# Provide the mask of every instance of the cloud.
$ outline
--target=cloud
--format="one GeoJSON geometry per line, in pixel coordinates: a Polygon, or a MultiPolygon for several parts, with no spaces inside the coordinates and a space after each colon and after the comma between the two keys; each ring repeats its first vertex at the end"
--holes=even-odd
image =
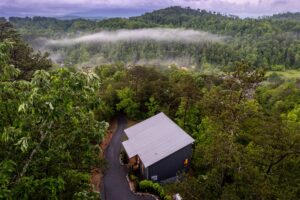
{"type": "Polygon", "coordinates": [[[57,40],[46,40],[45,43],[46,46],[68,46],[83,43],[102,43],[109,42],[130,41],[138,41],[151,40],[159,42],[165,41],[167,42],[178,41],[187,43],[204,42],[204,41],[221,42],[225,37],[218,36],[207,32],[193,30],[179,29],[155,28],[150,29],[146,29],[126,30],[126,29],[115,31],[103,31],[99,32],[74,38],[68,38],[57,40]]]}
{"type": "Polygon", "coordinates": [[[175,5],[186,7],[205,9],[232,14],[238,14],[261,15],[282,12],[291,11],[293,12],[300,11],[300,0],[150,0],[152,1],[146,0],[63,0],[59,1],[55,0],[1,0],[0,5],[0,13],[5,14],[26,15],[57,15],[70,14],[76,12],[80,12],[99,11],[99,15],[101,15],[101,10],[113,9],[114,10],[132,10],[136,11],[140,10],[144,11],[157,9],[175,5]]]}

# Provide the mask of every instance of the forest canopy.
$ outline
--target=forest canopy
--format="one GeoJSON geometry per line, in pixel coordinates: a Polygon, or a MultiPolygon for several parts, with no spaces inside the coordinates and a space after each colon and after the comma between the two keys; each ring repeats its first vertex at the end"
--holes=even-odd
{"type": "Polygon", "coordinates": [[[72,20],[60,20],[42,17],[24,18],[10,18],[8,22],[4,21],[0,22],[0,193],[0,199],[100,199],[99,194],[94,192],[90,182],[92,169],[99,168],[104,171],[106,166],[105,162],[99,154],[102,150],[99,145],[106,135],[107,122],[121,114],[132,120],[142,120],[160,112],[165,113],[195,139],[190,173],[182,175],[180,181],[162,186],[168,194],[180,193],[184,199],[291,199],[300,199],[300,80],[296,70],[292,71],[294,76],[287,74],[285,69],[298,69],[300,62],[299,21],[296,14],[286,14],[258,19],[246,19],[187,8],[171,7],[127,19],[119,18],[96,21],[82,19],[72,20]],[[107,46],[79,44],[50,52],[63,53],[68,67],[60,67],[50,61],[49,54],[33,50],[22,38],[34,45],[37,37],[44,36],[57,41],[69,33],[74,38],[80,30],[84,33],[95,33],[103,30],[138,29],[144,28],[174,28],[199,30],[229,37],[223,42],[207,42],[199,44],[187,44],[180,41],[168,43],[148,41],[108,43],[107,46]],[[180,56],[192,60],[184,69],[172,64],[166,68],[159,68],[148,64],[144,66],[136,65],[135,60],[156,58],[170,53],[175,58],[180,56]],[[100,51],[110,63],[95,60],[95,67],[77,68],[73,65],[88,61],[94,56],[98,56],[100,51]],[[204,73],[204,69],[219,69],[218,73],[204,73]],[[192,69],[193,61],[196,67],[192,69]]]}
{"type": "Polygon", "coordinates": [[[8,19],[20,32],[23,38],[30,43],[37,49],[45,50],[45,44],[38,38],[42,37],[47,40],[69,38],[96,33],[102,31],[110,31],[124,29],[163,28],[182,28],[208,32],[214,34],[227,38],[224,43],[206,43],[199,45],[196,43],[191,45],[183,42],[171,42],[139,41],[141,42],[121,41],[116,44],[104,44],[92,45],[84,43],[80,44],[75,48],[61,47],[56,47],[46,48],[51,54],[55,61],[65,65],[96,66],[99,61],[107,63],[122,62],[132,64],[159,65],[160,61],[165,66],[172,64],[176,64],[182,66],[195,66],[199,71],[209,65],[213,65],[213,68],[220,68],[223,70],[233,69],[235,61],[245,61],[257,66],[262,66],[268,70],[276,69],[278,65],[288,69],[298,69],[300,61],[299,41],[300,22],[297,17],[300,14],[296,14],[289,13],[256,19],[248,18],[244,19],[234,16],[200,10],[194,10],[190,8],[183,8],[175,6],[147,13],[137,17],[132,17],[128,19],[119,18],[115,18],[96,21],[83,19],[65,20],[43,17],[24,18],[12,17],[8,19]],[[178,60],[184,60],[184,62],[178,62],[178,60]]]}

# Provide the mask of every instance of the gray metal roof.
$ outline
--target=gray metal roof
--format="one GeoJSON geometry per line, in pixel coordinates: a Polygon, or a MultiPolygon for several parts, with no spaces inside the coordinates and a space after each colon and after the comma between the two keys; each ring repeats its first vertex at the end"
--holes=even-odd
{"type": "Polygon", "coordinates": [[[145,120],[129,128],[124,130],[125,134],[127,135],[128,139],[122,143],[125,150],[127,154],[130,158],[138,154],[145,167],[147,167],[166,157],[188,145],[194,142],[194,139],[185,132],[175,123],[170,119],[163,113],[158,114],[145,120]]]}

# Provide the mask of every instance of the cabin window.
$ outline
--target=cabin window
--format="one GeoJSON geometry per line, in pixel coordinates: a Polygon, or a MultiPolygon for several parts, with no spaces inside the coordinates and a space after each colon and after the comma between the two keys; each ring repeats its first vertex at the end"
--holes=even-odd
{"type": "Polygon", "coordinates": [[[184,167],[187,167],[189,162],[188,158],[187,160],[186,158],[184,161],[184,167]]]}

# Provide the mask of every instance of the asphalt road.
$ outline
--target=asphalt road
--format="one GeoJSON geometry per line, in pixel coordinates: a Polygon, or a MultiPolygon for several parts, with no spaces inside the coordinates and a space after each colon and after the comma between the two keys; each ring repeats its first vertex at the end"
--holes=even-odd
{"type": "Polygon", "coordinates": [[[138,196],[131,192],[129,185],[126,179],[127,170],[125,166],[121,166],[119,161],[119,157],[121,146],[121,138],[127,123],[125,116],[120,116],[118,120],[118,126],[116,132],[114,133],[110,143],[106,151],[105,156],[108,163],[108,168],[104,175],[104,180],[102,190],[102,197],[105,200],[155,200],[151,197],[146,197],[138,196]]]}

